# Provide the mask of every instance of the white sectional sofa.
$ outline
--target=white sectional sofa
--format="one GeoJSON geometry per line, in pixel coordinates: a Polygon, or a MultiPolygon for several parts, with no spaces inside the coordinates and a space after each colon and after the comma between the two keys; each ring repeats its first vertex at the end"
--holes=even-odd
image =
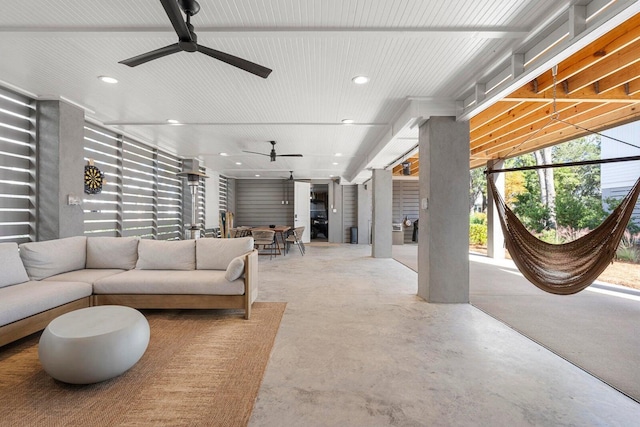
{"type": "Polygon", "coordinates": [[[197,308],[244,309],[246,319],[250,317],[251,305],[257,297],[258,256],[251,237],[232,239],[207,239],[176,241],[160,241],[131,238],[77,236],[49,241],[25,243],[19,246],[14,243],[0,243],[0,346],[43,329],[54,318],[66,312],[93,305],[124,305],[136,308],[197,308]]]}

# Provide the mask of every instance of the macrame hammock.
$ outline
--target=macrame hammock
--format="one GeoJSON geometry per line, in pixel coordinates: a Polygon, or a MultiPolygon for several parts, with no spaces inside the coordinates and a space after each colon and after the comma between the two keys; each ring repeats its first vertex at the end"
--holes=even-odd
{"type": "Polygon", "coordinates": [[[487,180],[495,202],[505,238],[506,247],[514,262],[524,276],[537,287],[549,293],[564,295],[574,294],[588,287],[607,267],[612,261],[633,211],[640,192],[640,177],[629,193],[600,226],[576,240],[562,244],[551,244],[540,240],[531,234],[507,205],[497,190],[493,179],[488,173],[487,180]]]}

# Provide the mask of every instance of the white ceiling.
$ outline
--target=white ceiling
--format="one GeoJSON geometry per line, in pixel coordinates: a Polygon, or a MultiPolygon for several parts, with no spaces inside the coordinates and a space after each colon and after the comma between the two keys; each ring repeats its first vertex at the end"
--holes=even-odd
{"type": "Polygon", "coordinates": [[[287,178],[291,170],[296,178],[326,179],[338,175],[346,182],[361,182],[368,178],[367,168],[386,166],[417,144],[417,122],[435,114],[455,115],[480,82],[500,75],[497,66],[525,47],[534,45],[575,3],[594,10],[613,3],[607,10],[613,16],[636,1],[480,0],[200,0],[201,12],[192,18],[199,44],[239,56],[274,70],[266,80],[200,54],[178,53],[132,68],[117,62],[178,41],[159,0],[25,0],[0,3],[0,84],[43,99],[60,98],[84,107],[88,118],[181,156],[198,158],[209,168],[231,177],[287,178]],[[303,158],[279,158],[273,163],[266,157],[243,153],[242,149],[269,153],[269,140],[276,140],[278,154],[303,153],[303,158]],[[361,86],[353,84],[351,78],[360,74],[369,75],[371,82],[361,86]],[[120,83],[111,86],[96,79],[101,75],[116,77],[120,83]],[[169,118],[186,123],[180,127],[165,123],[169,118]],[[352,125],[341,124],[344,118],[356,120],[352,125]]]}

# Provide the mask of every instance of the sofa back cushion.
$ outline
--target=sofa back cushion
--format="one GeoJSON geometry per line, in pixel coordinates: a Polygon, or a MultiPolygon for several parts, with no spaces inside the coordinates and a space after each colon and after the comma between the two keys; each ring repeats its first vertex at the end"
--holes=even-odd
{"type": "Polygon", "coordinates": [[[162,241],[143,239],[138,243],[138,258],[135,269],[144,270],[195,270],[195,240],[171,241],[162,241]]]}
{"type": "Polygon", "coordinates": [[[33,280],[40,280],[54,275],[85,268],[86,262],[86,244],[87,238],[84,236],[76,236],[72,237],[45,241],[24,243],[19,246],[20,250],[20,254],[25,268],[29,276],[33,280]]]}
{"type": "Polygon", "coordinates": [[[135,268],[138,256],[138,239],[134,237],[87,237],[87,251],[86,268],[91,269],[124,269],[129,270],[135,268]]]}
{"type": "Polygon", "coordinates": [[[231,261],[237,257],[253,250],[254,242],[252,237],[244,237],[240,238],[225,238],[223,239],[209,238],[200,239],[196,240],[196,265],[199,270],[209,269],[214,270],[226,270],[231,261]]]}
{"type": "Polygon", "coordinates": [[[0,288],[7,286],[30,281],[20,257],[17,243],[11,242],[7,242],[5,243],[0,243],[0,288]]]}

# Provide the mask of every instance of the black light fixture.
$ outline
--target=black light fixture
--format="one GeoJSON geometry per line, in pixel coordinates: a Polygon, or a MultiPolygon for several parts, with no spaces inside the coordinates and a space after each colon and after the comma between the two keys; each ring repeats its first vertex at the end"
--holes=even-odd
{"type": "Polygon", "coordinates": [[[411,166],[411,162],[407,161],[403,161],[405,162],[402,162],[402,169],[403,175],[407,176],[411,175],[410,166],[411,166]]]}

